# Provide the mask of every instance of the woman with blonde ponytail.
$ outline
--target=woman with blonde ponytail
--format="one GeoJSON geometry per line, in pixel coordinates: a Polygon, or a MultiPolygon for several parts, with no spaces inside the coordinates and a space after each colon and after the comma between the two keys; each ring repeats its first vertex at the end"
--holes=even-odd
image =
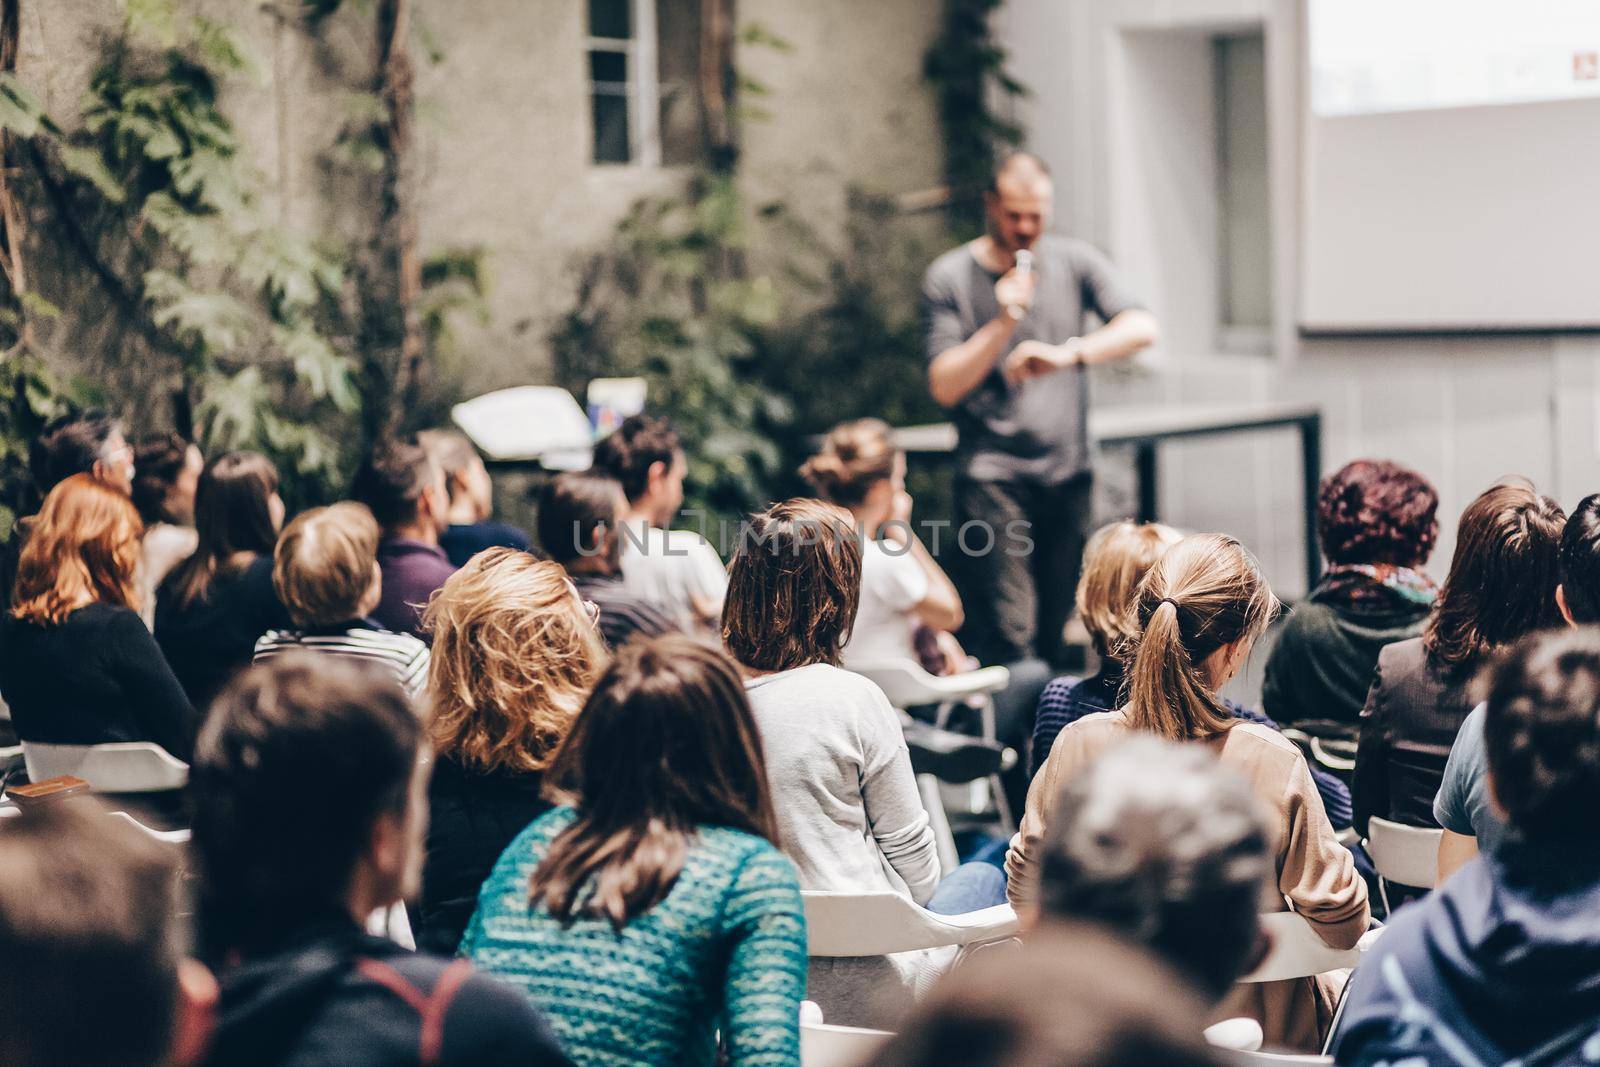
{"type": "MultiPolygon", "coordinates": [[[[1330,946],[1352,947],[1369,925],[1366,885],[1356,872],[1348,851],[1337,842],[1305,760],[1295,745],[1270,728],[1230,716],[1215,694],[1233,677],[1279,608],[1253,557],[1235,539],[1214,533],[1186,536],[1156,563],[1135,594],[1139,631],[1129,655],[1124,703],[1118,710],[1086,716],[1063,729],[1030,789],[1024,817],[1007,857],[1008,896],[1019,909],[1032,909],[1039,853],[1064,785],[1102,753],[1136,732],[1204,745],[1247,780],[1270,815],[1275,838],[1277,885],[1265,909],[1292,909],[1307,919],[1330,946]]],[[[1248,1014],[1260,1021],[1269,1044],[1315,1050],[1330,1020],[1335,991],[1309,979],[1241,986],[1222,1006],[1218,1018],[1248,1014]]]]}

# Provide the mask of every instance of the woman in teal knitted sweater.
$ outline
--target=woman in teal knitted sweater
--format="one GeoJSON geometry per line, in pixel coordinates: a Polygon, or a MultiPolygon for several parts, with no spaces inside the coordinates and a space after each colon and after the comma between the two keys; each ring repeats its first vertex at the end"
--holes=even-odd
{"type": "Polygon", "coordinates": [[[520,988],[544,1012],[576,1065],[709,1067],[716,1062],[716,1034],[719,1030],[731,1067],[799,1067],[798,1009],[804,993],[807,962],[804,914],[795,870],[773,844],[775,825],[759,739],[737,669],[722,653],[688,637],[676,635],[627,644],[602,677],[552,764],[549,780],[569,787],[566,803],[534,821],[505,851],[484,887],[460,951],[481,970],[520,988]]]}

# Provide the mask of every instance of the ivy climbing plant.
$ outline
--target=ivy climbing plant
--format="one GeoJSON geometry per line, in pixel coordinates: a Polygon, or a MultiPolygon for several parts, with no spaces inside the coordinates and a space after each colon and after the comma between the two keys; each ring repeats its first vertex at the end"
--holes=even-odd
{"type": "Polygon", "coordinates": [[[256,62],[228,26],[183,14],[175,0],[126,0],[122,23],[92,77],[80,114],[67,123],[48,115],[13,74],[0,74],[0,126],[16,138],[51,224],[120,317],[127,340],[118,345],[121,356],[169,367],[174,381],[172,422],[210,449],[257,448],[275,457],[290,482],[313,494],[339,477],[341,422],[359,407],[341,309],[343,273],[337,258],[305,236],[271,223],[262,207],[262,180],[244,159],[234,127],[217,103],[225,79],[253,77],[256,62]]]}

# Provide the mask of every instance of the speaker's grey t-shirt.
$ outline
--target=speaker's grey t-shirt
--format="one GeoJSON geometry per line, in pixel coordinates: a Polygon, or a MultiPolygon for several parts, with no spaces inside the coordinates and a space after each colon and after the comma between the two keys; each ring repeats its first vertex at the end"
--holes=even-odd
{"type": "MultiPolygon", "coordinates": [[[[1014,386],[1007,384],[1001,372],[1003,355],[982,383],[950,411],[958,431],[957,470],[974,480],[1058,484],[1090,468],[1090,453],[1087,428],[1088,380],[1083,368],[1068,369],[1014,386]]],[[[1031,338],[1055,345],[1087,332],[1087,313],[1092,311],[1103,321],[1139,305],[1105,255],[1084,241],[1046,234],[1034,246],[1037,287],[1033,305],[1012,336],[1012,346],[1031,338]]],[[[993,289],[1000,275],[981,266],[966,244],[942,254],[927,270],[922,287],[928,360],[965,341],[1000,312],[993,289]]]]}

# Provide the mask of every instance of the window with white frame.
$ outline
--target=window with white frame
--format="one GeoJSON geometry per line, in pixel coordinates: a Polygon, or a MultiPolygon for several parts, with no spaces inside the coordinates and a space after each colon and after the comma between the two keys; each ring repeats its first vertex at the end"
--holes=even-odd
{"type": "Polygon", "coordinates": [[[691,163],[702,149],[702,118],[696,89],[700,49],[700,0],[588,0],[589,27],[588,52],[594,164],[653,167],[691,163]]]}

